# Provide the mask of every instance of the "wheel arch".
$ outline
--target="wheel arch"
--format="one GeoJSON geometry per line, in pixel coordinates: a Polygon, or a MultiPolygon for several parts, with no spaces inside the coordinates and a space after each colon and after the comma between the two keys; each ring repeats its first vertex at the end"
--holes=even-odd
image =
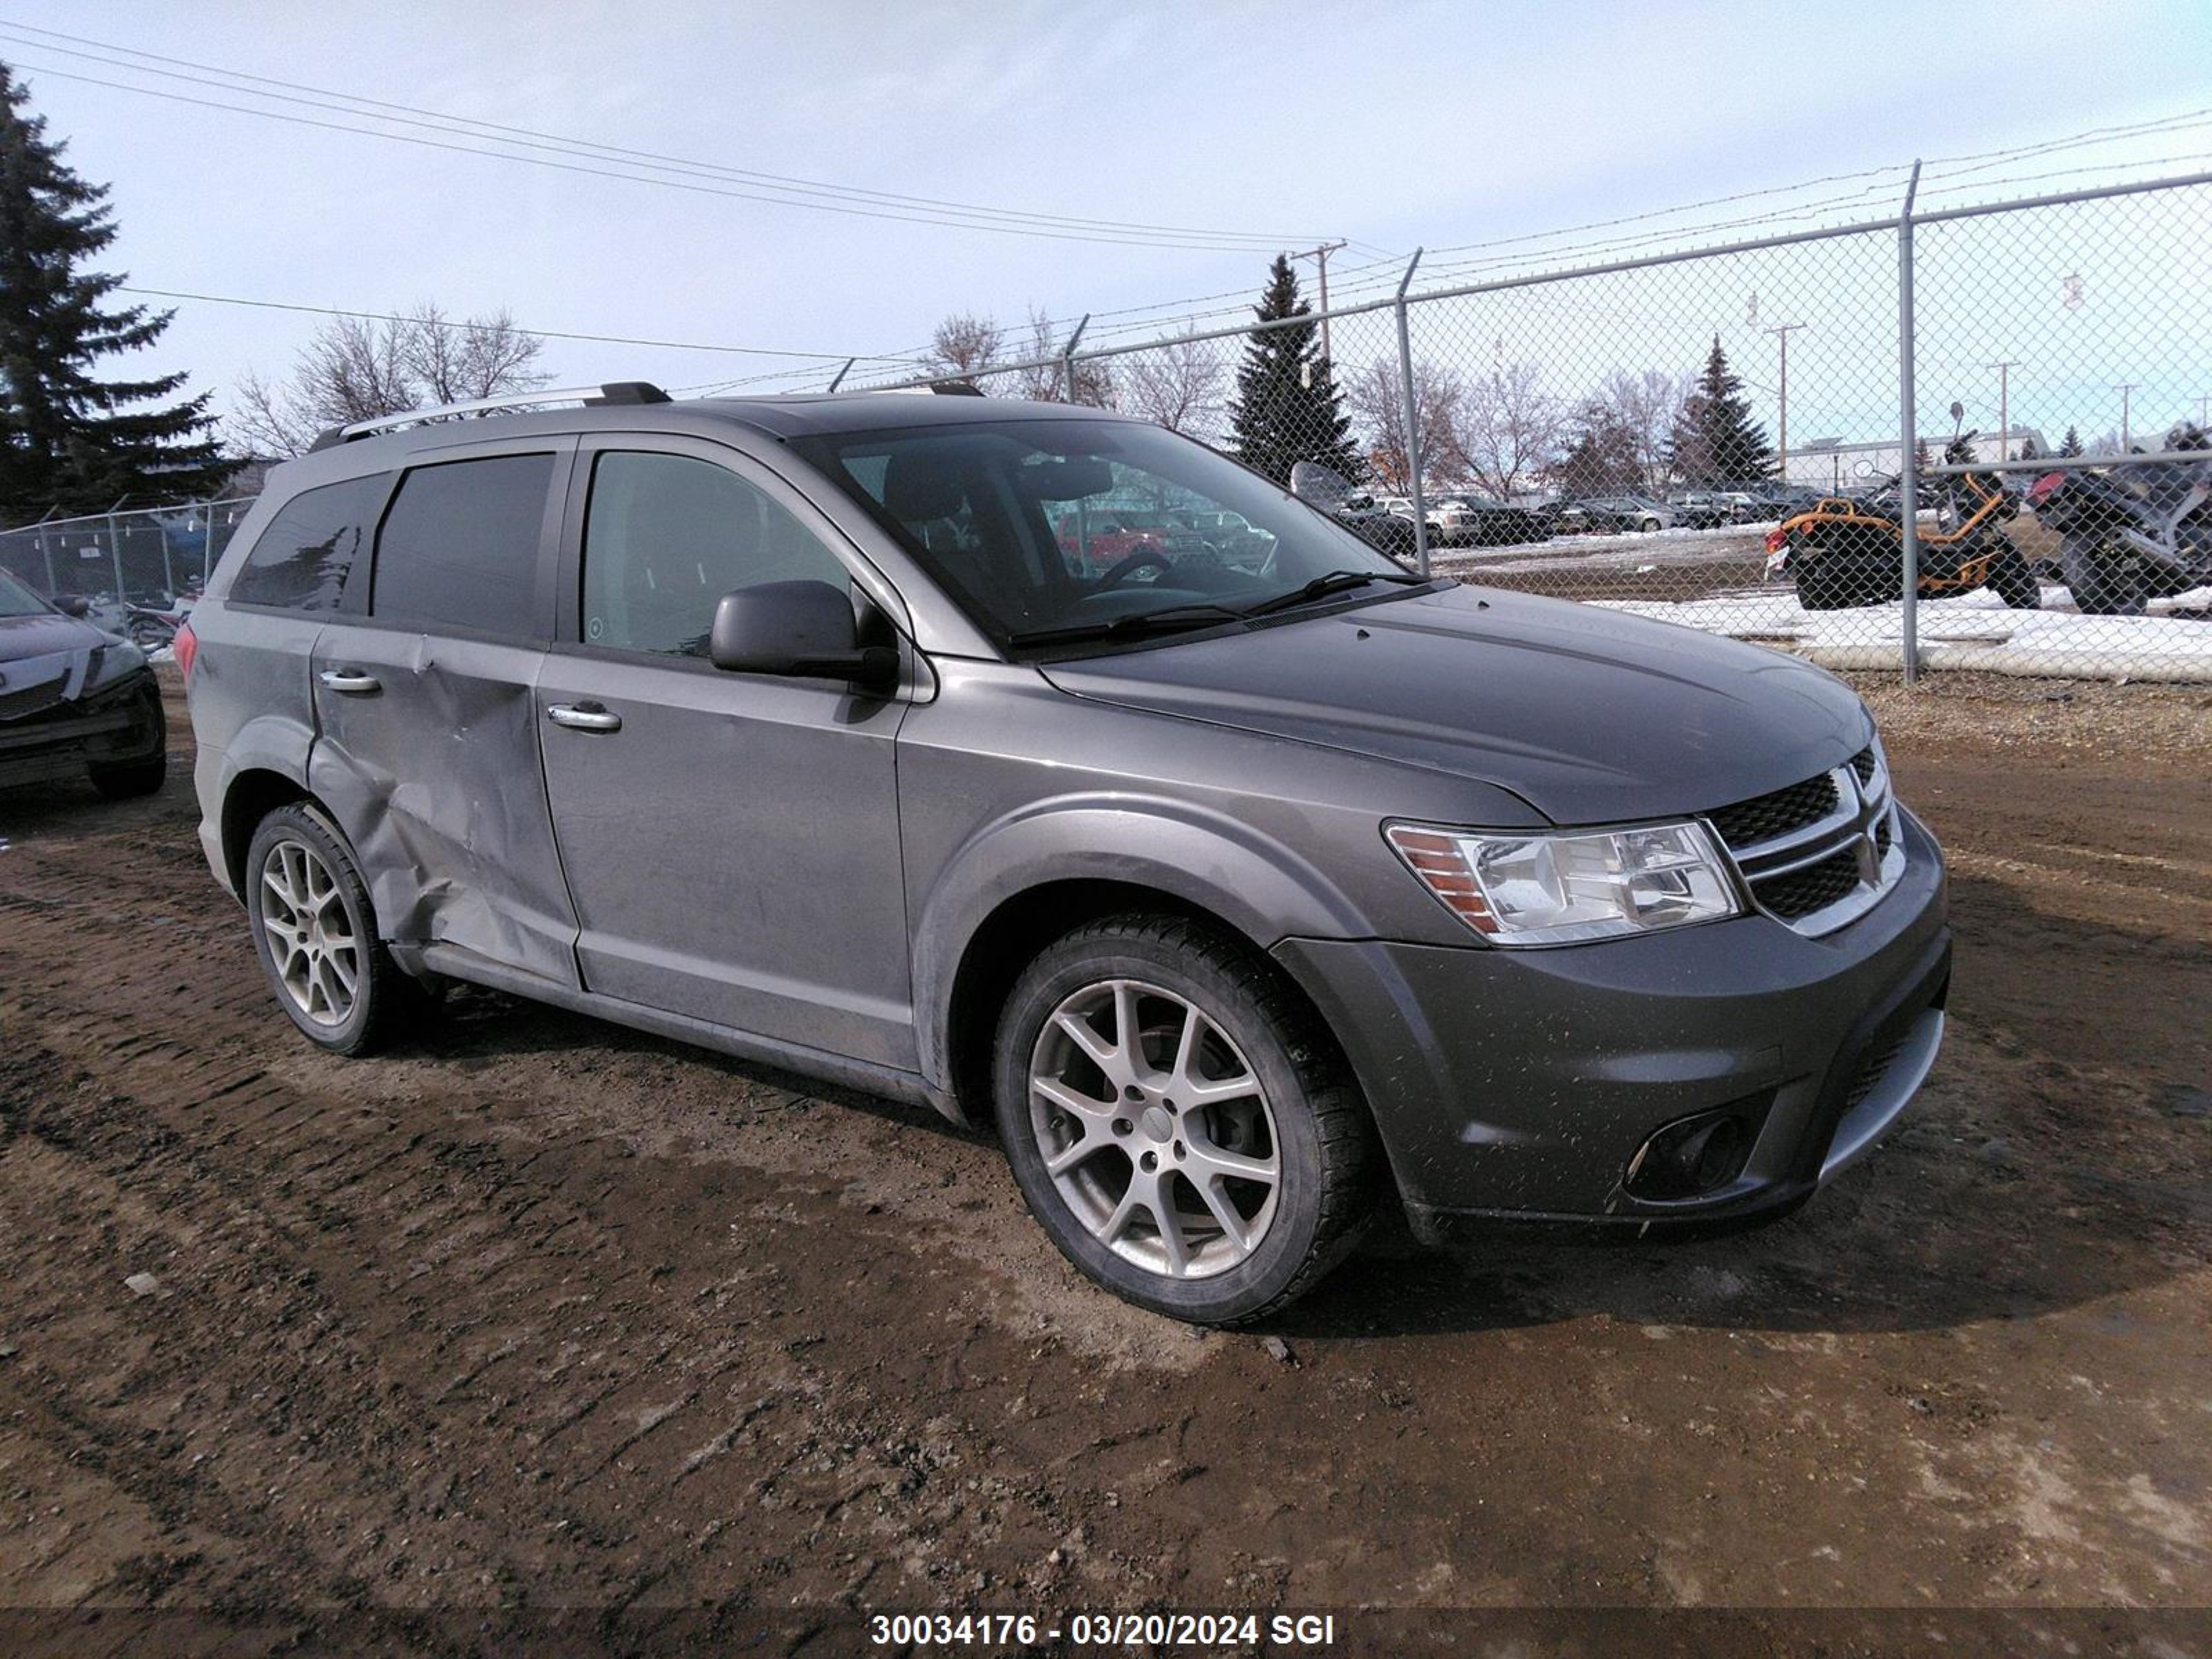
{"type": "Polygon", "coordinates": [[[1002,897],[974,927],[943,981],[939,1016],[923,1024],[925,1071],[972,1125],[989,1122],[994,1048],[1000,1018],[1013,987],[1032,960],[1052,942],[1087,924],[1121,913],[1176,916],[1197,923],[1242,947],[1257,969],[1279,984],[1342,1058],[1342,1045],[1306,989],[1269,953],[1272,942],[1232,920],[1224,908],[1156,883],[1120,877],[1076,875],[1043,880],[1002,897]]]}
{"type": "Polygon", "coordinates": [[[270,812],[283,805],[300,800],[320,806],[303,783],[284,772],[269,767],[252,767],[240,771],[229,781],[222,799],[220,814],[220,842],[226,874],[234,895],[243,900],[246,894],[246,860],[255,829],[270,812]]]}

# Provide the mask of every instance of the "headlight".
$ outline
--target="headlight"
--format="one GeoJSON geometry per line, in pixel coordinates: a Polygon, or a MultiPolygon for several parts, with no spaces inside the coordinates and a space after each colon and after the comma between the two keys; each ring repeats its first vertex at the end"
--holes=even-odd
{"type": "Polygon", "coordinates": [[[1686,823],[1559,835],[1480,835],[1404,823],[1388,827],[1386,836],[1419,879],[1471,928],[1499,945],[1553,945],[1633,934],[1739,915],[1741,909],[1722,856],[1702,824],[1686,823]]]}
{"type": "Polygon", "coordinates": [[[146,660],[144,653],[136,645],[118,639],[94,648],[89,654],[85,678],[86,689],[113,683],[143,666],[146,660]]]}

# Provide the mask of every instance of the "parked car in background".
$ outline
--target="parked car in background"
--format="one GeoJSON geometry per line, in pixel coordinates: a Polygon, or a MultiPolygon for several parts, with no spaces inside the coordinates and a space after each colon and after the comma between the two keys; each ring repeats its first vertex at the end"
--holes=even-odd
{"type": "Polygon", "coordinates": [[[1253,568],[1264,564],[1276,551],[1277,539],[1273,534],[1258,529],[1241,514],[1231,512],[1200,512],[1188,515],[1189,526],[1224,562],[1240,568],[1253,568]]]}
{"type": "Polygon", "coordinates": [[[1689,497],[1676,495],[1667,503],[1676,527],[1692,529],[1719,528],[1735,522],[1735,516],[1729,506],[1708,496],[1694,495],[1689,497]]]}
{"type": "Polygon", "coordinates": [[[1676,511],[1679,522],[1696,528],[1740,522],[1741,510],[1736,503],[1712,491],[1692,489],[1673,492],[1668,497],[1668,502],[1676,511]]]}
{"type": "Polygon", "coordinates": [[[1562,506],[1562,516],[1570,511],[1576,514],[1576,527],[1585,532],[1609,533],[1649,532],[1664,528],[1671,520],[1670,512],[1656,504],[1647,504],[1627,496],[1602,496],[1580,499],[1562,506]]]}
{"type": "Polygon", "coordinates": [[[1159,426],[1079,406],[860,394],[672,402],[634,386],[566,410],[340,428],[273,472],[178,641],[198,745],[199,838],[284,1018],[322,1049],[350,1055],[404,1027],[422,982],[460,979],[992,1126],[1033,1217],[1077,1270],[1133,1303],[1188,1322],[1262,1319],[1321,1281],[1386,1204],[1428,1241],[1510,1216],[1638,1237],[1785,1215],[1871,1150],[1921,1085],[1941,1045],[1951,955],[1940,850],[1895,797],[1871,716],[1848,685],[1792,657],[1601,609],[1413,575],[1272,481],[1159,426]],[[1136,550],[1091,574],[1072,568],[1054,533],[1072,507],[1141,493],[1239,517],[1278,543],[1266,572],[1136,550]]]}
{"type": "Polygon", "coordinates": [[[1291,468],[1291,491],[1300,499],[1334,519],[1373,546],[1408,565],[1418,558],[1419,546],[1412,519],[1387,511],[1373,494],[1355,485],[1332,469],[1314,461],[1299,461],[1291,468]]]}
{"type": "Polygon", "coordinates": [[[1437,506],[1449,545],[1485,547],[1518,545],[1544,540],[1550,532],[1541,514],[1478,495],[1456,493],[1438,497],[1437,506]]]}
{"type": "Polygon", "coordinates": [[[1164,512],[1122,509],[1064,514],[1054,526],[1060,551],[1078,568],[1093,570],[1111,568],[1139,556],[1151,564],[1167,564],[1180,557],[1210,551],[1208,544],[1197,531],[1164,512]]]}
{"type": "Polygon", "coordinates": [[[89,605],[82,599],[50,603],[4,568],[0,568],[0,787],[83,776],[103,795],[117,799],[153,793],[161,787],[166,773],[166,721],[155,676],[139,647],[88,621],[89,605]]]}
{"type": "MultiPolygon", "coordinates": [[[[1440,510],[1439,503],[1432,500],[1424,501],[1425,511],[1422,516],[1430,546],[1445,545],[1448,539],[1448,516],[1440,510]]],[[[1386,496],[1379,498],[1379,504],[1383,511],[1410,524],[1415,517],[1413,503],[1409,496],[1386,496]]]]}

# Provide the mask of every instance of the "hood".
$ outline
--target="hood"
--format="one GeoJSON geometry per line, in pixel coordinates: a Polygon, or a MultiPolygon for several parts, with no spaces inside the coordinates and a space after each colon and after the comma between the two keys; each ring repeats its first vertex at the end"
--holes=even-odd
{"type": "Polygon", "coordinates": [[[1053,684],[1074,696],[1328,746],[1467,778],[1512,790],[1558,824],[1591,824],[1711,810],[1781,787],[1842,763],[1869,741],[1873,726],[1855,693],[1824,671],[1770,650],[1590,605],[1467,586],[1272,626],[1129,653],[1042,665],[1053,684]]]}
{"type": "Polygon", "coordinates": [[[9,710],[25,712],[46,706],[57,697],[75,698],[88,690],[97,666],[103,680],[113,678],[107,663],[95,663],[94,651],[116,652],[124,643],[86,622],[55,612],[44,612],[28,616],[0,617],[0,718],[7,718],[9,710]],[[41,697],[26,696],[34,688],[48,688],[41,697]]]}
{"type": "Polygon", "coordinates": [[[0,672],[12,661],[63,653],[82,653],[113,640],[89,623],[53,611],[18,617],[0,617],[0,672]]]}

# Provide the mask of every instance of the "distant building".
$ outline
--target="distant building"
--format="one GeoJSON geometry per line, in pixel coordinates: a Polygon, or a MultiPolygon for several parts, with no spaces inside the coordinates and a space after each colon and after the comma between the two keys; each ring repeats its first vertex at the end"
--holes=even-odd
{"type": "MultiPolygon", "coordinates": [[[[1787,483],[1820,490],[1844,491],[1902,472],[1905,465],[1897,440],[1849,443],[1836,438],[1820,438],[1792,444],[1784,478],[1787,483]]],[[[1972,441],[1974,460],[2019,459],[2031,443],[2036,454],[2046,454],[2052,450],[2039,429],[2014,426],[2002,434],[1992,432],[1977,434],[1972,441]]],[[[1949,433],[1924,435],[1919,440],[1931,459],[1940,458],[1951,440],[1949,433]]]]}

